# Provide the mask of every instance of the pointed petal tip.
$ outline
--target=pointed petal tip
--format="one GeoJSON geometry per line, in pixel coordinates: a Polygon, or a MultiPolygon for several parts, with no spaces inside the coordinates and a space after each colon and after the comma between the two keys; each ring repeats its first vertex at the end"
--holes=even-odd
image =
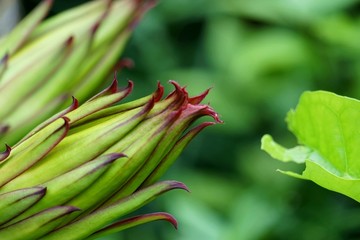
{"type": "Polygon", "coordinates": [[[40,199],[44,196],[45,196],[47,189],[46,187],[42,186],[37,186],[29,188],[28,188],[17,190],[14,191],[21,191],[26,189],[31,190],[31,194],[30,192],[29,195],[26,196],[26,197],[38,195],[40,198],[40,199]]]}
{"type": "Polygon", "coordinates": [[[69,109],[71,111],[79,107],[79,102],[73,95],[72,98],[72,103],[69,109]]]}
{"type": "Polygon", "coordinates": [[[176,90],[181,91],[182,91],[182,88],[179,83],[174,80],[169,80],[169,83],[173,85],[174,86],[176,90]]]}
{"type": "Polygon", "coordinates": [[[128,80],[128,84],[126,88],[123,90],[127,92],[126,95],[130,94],[132,92],[134,85],[133,81],[132,80],[128,80]]]}
{"type": "Polygon", "coordinates": [[[210,92],[211,88],[209,88],[202,93],[198,95],[193,97],[189,97],[188,102],[189,100],[189,103],[196,105],[196,104],[200,104],[203,100],[208,94],[210,92]]]}
{"type": "Polygon", "coordinates": [[[132,92],[133,86],[134,85],[132,81],[130,79],[128,82],[128,86],[124,88],[118,88],[118,81],[116,76],[116,72],[115,70],[113,80],[110,86],[100,92],[92,97],[88,100],[86,101],[89,102],[94,101],[94,100],[99,98],[100,97],[118,93],[120,92],[124,92],[124,95],[123,93],[122,98],[126,97],[128,95],[132,92]]]}
{"type": "Polygon", "coordinates": [[[73,206],[64,206],[64,207],[66,210],[66,214],[69,214],[74,212],[81,211],[81,209],[77,207],[73,206]]]}
{"type": "Polygon", "coordinates": [[[122,153],[112,153],[108,155],[110,156],[109,157],[108,161],[111,162],[113,162],[118,159],[123,158],[128,158],[128,156],[126,154],[122,153]]]}
{"type": "Polygon", "coordinates": [[[208,107],[207,110],[208,110],[208,114],[206,114],[210,116],[217,122],[215,123],[223,124],[224,122],[225,121],[221,120],[219,114],[212,109],[213,108],[208,107]]]}
{"type": "Polygon", "coordinates": [[[47,187],[41,186],[37,186],[33,188],[38,190],[34,193],[36,194],[43,195],[45,195],[46,191],[47,191],[47,187]]]}
{"type": "Polygon", "coordinates": [[[52,0],[44,0],[45,4],[48,5],[49,8],[52,6],[54,1],[52,0]]]}
{"type": "Polygon", "coordinates": [[[13,149],[7,144],[5,144],[6,148],[6,150],[4,150],[9,152],[13,149]]]}
{"type": "MultiPolygon", "coordinates": [[[[169,94],[166,98],[167,99],[168,99],[174,95],[181,98],[182,99],[186,101],[188,100],[188,93],[185,88],[186,87],[181,87],[177,82],[173,80],[169,80],[169,83],[173,85],[175,89],[174,91],[169,94]]],[[[179,105],[182,105],[183,103],[183,101],[182,100],[176,101],[182,104],[179,105]]]]}
{"type": "Polygon", "coordinates": [[[12,150],[12,148],[7,144],[5,144],[6,149],[4,150],[6,151],[1,152],[0,155],[0,162],[6,159],[10,154],[12,150]]]}
{"type": "Polygon", "coordinates": [[[162,218],[161,219],[166,221],[170,223],[171,223],[176,230],[178,229],[178,223],[175,217],[169,213],[164,212],[161,212],[157,213],[153,213],[158,215],[162,218]]]}
{"type": "Polygon", "coordinates": [[[162,214],[164,218],[164,220],[165,220],[172,224],[175,229],[177,230],[178,228],[178,223],[175,217],[172,215],[168,213],[164,213],[166,212],[162,213],[162,214]]]}
{"type": "Polygon", "coordinates": [[[98,22],[97,22],[91,26],[90,31],[91,38],[92,36],[93,38],[95,34],[99,28],[101,23],[99,20],[98,22]]]}
{"type": "Polygon", "coordinates": [[[125,92],[125,96],[124,97],[128,96],[132,91],[134,86],[134,85],[133,81],[129,80],[128,79],[128,84],[127,86],[122,88],[118,88],[117,85],[118,82],[116,78],[114,76],[114,80],[111,86],[116,85],[116,90],[117,88],[116,92],[112,92],[114,93],[121,92],[125,92]]]}
{"type": "Polygon", "coordinates": [[[77,211],[81,211],[81,209],[75,206],[70,206],[72,205],[68,206],[57,206],[60,207],[67,209],[67,211],[65,212],[70,213],[77,211]]]}
{"type": "Polygon", "coordinates": [[[114,75],[113,80],[111,84],[105,91],[113,93],[116,93],[118,90],[118,86],[117,73],[118,72],[114,71],[114,75]]]}
{"type": "Polygon", "coordinates": [[[166,212],[153,212],[155,213],[142,214],[144,215],[137,216],[127,219],[123,220],[124,223],[129,222],[141,221],[146,222],[151,222],[160,220],[164,220],[172,224],[175,229],[178,229],[178,223],[175,217],[172,215],[166,212]]]}
{"type": "Polygon", "coordinates": [[[154,93],[153,95],[154,97],[155,102],[156,102],[160,101],[163,96],[164,92],[164,88],[160,82],[159,80],[157,83],[157,89],[154,93]]]}
{"type": "Polygon", "coordinates": [[[157,2],[157,0],[135,0],[135,4],[137,5],[137,10],[134,15],[134,17],[130,23],[128,24],[128,28],[131,30],[135,29],[143,15],[152,8],[156,6],[157,2]]]}
{"type": "Polygon", "coordinates": [[[90,31],[91,38],[93,38],[95,35],[97,31],[100,27],[102,23],[106,18],[109,14],[113,1],[112,0],[103,1],[105,2],[105,9],[104,11],[98,20],[91,26],[90,31]]]}
{"type": "Polygon", "coordinates": [[[169,185],[170,189],[180,189],[184,190],[188,192],[191,192],[187,186],[183,183],[178,181],[172,180],[168,180],[170,181],[166,181],[169,185]]]}
{"type": "Polygon", "coordinates": [[[135,1],[138,6],[145,5],[152,5],[157,3],[157,0],[135,0],[135,1]]]}
{"type": "Polygon", "coordinates": [[[145,106],[142,112],[143,113],[148,113],[154,106],[156,101],[154,96],[151,97],[151,98],[145,106]]]}
{"type": "MultiPolygon", "coordinates": [[[[208,116],[212,117],[215,121],[215,123],[221,124],[225,122],[224,121],[220,119],[220,118],[219,114],[212,109],[209,105],[195,105],[192,107],[203,107],[198,111],[202,114],[199,115],[208,116]]],[[[191,104],[190,106],[192,106],[191,104]]]]}
{"type": "Polygon", "coordinates": [[[134,67],[135,65],[134,61],[132,59],[128,58],[125,58],[121,60],[116,64],[116,67],[115,65],[116,70],[120,70],[124,68],[130,69],[134,67]]]}
{"type": "Polygon", "coordinates": [[[2,58],[0,61],[0,64],[5,64],[6,65],[9,59],[9,55],[7,52],[2,58]]]}
{"type": "Polygon", "coordinates": [[[74,36],[71,36],[66,40],[65,45],[67,47],[69,47],[73,45],[74,41],[74,36]]]}
{"type": "Polygon", "coordinates": [[[9,125],[1,124],[0,125],[0,134],[3,134],[7,133],[10,128],[10,126],[9,125]]]}

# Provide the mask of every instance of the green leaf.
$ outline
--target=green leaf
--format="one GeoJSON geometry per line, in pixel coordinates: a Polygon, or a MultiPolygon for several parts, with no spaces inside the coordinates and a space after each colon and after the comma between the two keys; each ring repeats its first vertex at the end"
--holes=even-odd
{"type": "Polygon", "coordinates": [[[358,161],[360,154],[360,133],[358,123],[360,120],[360,101],[350,98],[337,95],[333,93],[323,91],[305,92],[301,97],[298,105],[295,110],[291,110],[288,114],[287,119],[289,129],[297,138],[302,145],[291,149],[287,149],[274,142],[270,136],[266,135],[262,138],[262,149],[269,153],[272,157],[285,162],[289,162],[304,163],[306,168],[301,174],[290,172],[282,172],[289,175],[313,181],[319,185],[330,190],[338,192],[350,197],[360,202],[360,161],[358,161]]]}

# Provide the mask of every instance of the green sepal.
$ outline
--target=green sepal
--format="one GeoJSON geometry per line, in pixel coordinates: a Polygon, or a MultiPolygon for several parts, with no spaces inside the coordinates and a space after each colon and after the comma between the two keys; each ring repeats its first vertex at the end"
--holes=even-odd
{"type": "Polygon", "coordinates": [[[13,58],[13,56],[10,57],[7,69],[4,73],[2,78],[0,90],[1,97],[0,100],[0,104],[2,107],[0,113],[0,117],[2,121],[17,126],[20,122],[29,121],[28,117],[31,116],[37,111],[33,111],[31,105],[26,108],[22,107],[22,104],[26,103],[29,98],[32,99],[32,97],[38,90],[44,84],[50,79],[54,72],[57,72],[64,64],[69,55],[73,50],[73,41],[69,39],[64,43],[59,48],[49,52],[46,52],[42,55],[32,54],[31,56],[22,58],[22,62],[16,62],[13,58]],[[19,115],[23,117],[19,119],[15,117],[19,115]]]}
{"type": "Polygon", "coordinates": [[[117,81],[113,81],[115,82],[110,86],[109,90],[109,94],[96,98],[92,98],[91,101],[86,102],[78,108],[73,111],[69,112],[71,113],[66,114],[66,117],[70,119],[70,123],[73,123],[89,115],[113,104],[121,100],[127,96],[132,90],[133,86],[133,83],[129,80],[128,85],[126,88],[119,91],[115,88],[114,90],[110,87],[114,85],[116,86],[117,85],[117,81]]]}
{"type": "Polygon", "coordinates": [[[21,47],[21,46],[26,40],[34,29],[47,14],[52,5],[52,0],[44,0],[12,30],[10,34],[6,36],[4,41],[1,43],[0,56],[1,56],[7,53],[12,54],[21,47]]]}
{"type": "MultiPolygon", "coordinates": [[[[89,53],[90,44],[91,44],[92,35],[91,35],[83,40],[74,38],[72,41],[72,50],[70,54],[67,54],[66,61],[63,62],[60,69],[55,69],[55,71],[52,71],[51,75],[46,78],[46,81],[42,81],[41,88],[39,88],[27,97],[26,101],[23,101],[19,108],[9,121],[14,120],[27,118],[25,117],[29,115],[27,109],[31,109],[32,112],[38,113],[39,117],[46,116],[46,109],[50,102],[55,99],[63,95],[68,95],[72,94],[72,89],[77,80],[77,72],[79,67],[86,58],[89,53]]],[[[32,120],[33,121],[39,122],[35,115],[32,120]]]]}
{"type": "Polygon", "coordinates": [[[96,232],[88,237],[87,236],[87,240],[96,239],[111,234],[122,231],[126,229],[134,227],[143,224],[155,221],[164,220],[170,223],[177,229],[177,222],[175,218],[170,214],[163,212],[158,212],[154,213],[146,214],[129,218],[116,222],[96,232]]]}
{"type": "Polygon", "coordinates": [[[17,216],[32,206],[40,200],[44,195],[47,189],[43,187],[34,187],[32,188],[26,188],[13,191],[2,194],[0,194],[0,226],[17,216]]]}
{"type": "MultiPolygon", "coordinates": [[[[39,161],[53,149],[65,136],[69,129],[69,124],[67,119],[63,118],[54,124],[55,128],[53,126],[49,126],[43,130],[45,131],[36,134],[31,138],[24,142],[20,145],[12,150],[9,157],[1,163],[0,168],[2,173],[0,176],[0,192],[9,191],[25,187],[16,183],[19,175],[26,171],[39,161]],[[58,127],[58,123],[62,122],[64,123],[58,127]],[[28,148],[29,144],[32,148],[28,148]]],[[[46,169],[44,174],[44,172],[41,173],[46,175],[46,169]]]]}
{"type": "MultiPolygon", "coordinates": [[[[119,153],[113,153],[115,154],[110,154],[99,157],[79,167],[41,185],[46,187],[47,191],[46,195],[39,202],[16,219],[23,219],[35,213],[54,206],[64,205],[68,201],[78,195],[81,195],[82,191],[89,187],[111,166],[114,161],[124,156],[124,154],[119,153]]],[[[102,196],[98,195],[99,199],[102,196]]]]}
{"type": "MultiPolygon", "coordinates": [[[[114,164],[114,166],[107,171],[92,187],[88,189],[81,195],[70,202],[71,205],[75,205],[85,209],[89,209],[90,211],[104,203],[108,198],[113,199],[112,195],[118,191],[146,162],[146,160],[158,143],[162,137],[166,129],[163,125],[159,125],[158,123],[163,121],[163,116],[160,115],[155,118],[149,119],[141,123],[138,128],[140,132],[133,130],[119,142],[106,151],[109,152],[123,152],[129,157],[123,162],[114,164]],[[96,201],[96,195],[102,194],[102,201],[96,201]],[[140,139],[138,134],[142,134],[140,139]],[[108,186],[105,188],[101,187],[103,186],[108,186]]],[[[108,201],[105,205],[109,205],[108,201]]]]}
{"type": "MultiPolygon", "coordinates": [[[[136,190],[148,177],[155,170],[162,160],[171,150],[184,132],[194,120],[204,115],[212,114],[211,110],[208,106],[194,105],[189,104],[185,110],[181,109],[177,112],[173,112],[174,117],[173,121],[168,124],[168,129],[164,129],[165,133],[163,137],[159,142],[149,158],[146,161],[142,168],[136,172],[136,173],[127,183],[121,190],[119,190],[115,197],[110,200],[113,201],[129,194],[136,190]]],[[[186,137],[183,141],[184,147],[187,145],[186,140],[190,141],[196,134],[192,138],[190,133],[187,140],[186,137]]],[[[181,151],[180,144],[178,151],[179,155],[181,151]]],[[[173,159],[177,155],[174,153],[173,159]]],[[[202,130],[201,126],[198,130],[202,130]]],[[[196,130],[192,133],[196,133],[196,130]]],[[[167,161],[172,162],[168,159],[167,161]]]]}
{"type": "MultiPolygon", "coordinates": [[[[30,41],[32,41],[50,33],[50,32],[57,31],[61,28],[67,29],[69,26],[69,24],[73,24],[80,19],[89,18],[88,22],[92,23],[96,21],[103,13],[108,7],[108,3],[104,3],[104,1],[92,1],[85,4],[80,5],[69,9],[47,19],[38,26],[32,33],[30,37],[30,41]]],[[[67,33],[66,35],[71,35],[71,33],[67,33]]]]}
{"type": "Polygon", "coordinates": [[[60,239],[77,240],[85,239],[89,236],[118,218],[137,209],[151,201],[161,194],[173,189],[183,189],[187,190],[187,187],[182,183],[174,181],[163,181],[150,186],[141,190],[140,190],[126,198],[120,200],[105,208],[102,208],[84,217],[77,221],[63,227],[45,236],[42,240],[56,240],[60,239]]]}
{"type": "MultiPolygon", "coordinates": [[[[128,111],[123,114],[115,115],[102,124],[98,124],[98,121],[92,122],[82,125],[70,130],[66,138],[61,141],[35,168],[30,169],[16,179],[16,182],[21,185],[28,185],[32,186],[44,183],[52,178],[60,175],[98,156],[106,151],[111,146],[118,142],[122,142],[123,137],[144,119],[151,108],[151,104],[139,108],[128,111]],[[53,174],[51,175],[43,174],[44,170],[45,169],[53,174]],[[83,151],[79,155],[79,150],[83,151]],[[63,154],[65,150],[67,154],[63,154]],[[32,177],[36,174],[36,178],[32,177]],[[81,149],[87,149],[84,151],[81,149]]],[[[36,134],[41,134],[45,130],[43,129],[23,143],[35,138],[36,134]]],[[[57,120],[46,127],[45,129],[50,127],[57,123],[57,120]]],[[[107,153],[122,152],[120,148],[119,151],[107,151],[107,153]]]]}
{"type": "Polygon", "coordinates": [[[162,97],[164,92],[164,87],[159,83],[156,91],[152,94],[135,100],[117,105],[111,106],[100,110],[92,114],[85,117],[73,124],[71,125],[74,126],[79,125],[88,122],[113,115],[118,114],[141,107],[143,107],[147,108],[146,105],[149,105],[149,102],[157,103],[162,97]]]}
{"type": "MultiPolygon", "coordinates": [[[[0,229],[0,239],[15,240],[25,240],[23,239],[31,240],[42,239],[41,237],[53,230],[60,225],[67,216],[75,211],[79,210],[78,208],[71,206],[58,206],[48,209],[47,209],[28,218],[13,224],[0,229]]],[[[66,237],[62,239],[70,239],[66,237]]]]}
{"type": "Polygon", "coordinates": [[[37,126],[22,139],[16,144],[19,144],[23,142],[27,139],[29,138],[39,131],[58,119],[63,117],[68,113],[77,108],[79,104],[77,99],[73,97],[72,96],[72,100],[73,100],[71,105],[65,109],[64,109],[43,122],[37,126]]]}

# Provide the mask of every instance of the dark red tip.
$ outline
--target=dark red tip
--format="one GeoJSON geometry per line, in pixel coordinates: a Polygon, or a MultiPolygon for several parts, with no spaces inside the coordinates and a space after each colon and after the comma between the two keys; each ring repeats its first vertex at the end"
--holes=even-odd
{"type": "Polygon", "coordinates": [[[126,88],[122,88],[121,91],[126,91],[126,93],[127,91],[126,96],[132,92],[134,85],[133,81],[129,80],[128,81],[128,86],[126,88]]]}
{"type": "Polygon", "coordinates": [[[135,0],[138,6],[138,8],[135,14],[134,13],[134,17],[128,26],[131,30],[135,28],[138,24],[143,15],[157,4],[157,1],[155,0],[145,0],[147,1],[141,0],[135,0]]]}
{"type": "Polygon", "coordinates": [[[104,20],[105,20],[109,13],[113,2],[112,0],[109,0],[105,2],[106,6],[105,10],[95,24],[91,27],[90,31],[92,36],[93,37],[97,31],[104,20]]]}
{"type": "MultiPolygon", "coordinates": [[[[171,83],[175,88],[175,90],[169,94],[166,98],[167,99],[173,97],[174,95],[181,98],[183,100],[188,99],[188,94],[186,90],[179,85],[176,81],[172,80],[170,80],[169,83],[171,83]]],[[[179,100],[178,102],[180,102],[179,100]]]]}
{"type": "Polygon", "coordinates": [[[5,134],[9,129],[10,128],[9,125],[1,125],[0,123],[0,134],[5,134]]]}
{"type": "Polygon", "coordinates": [[[114,72],[114,78],[110,86],[105,89],[94,96],[87,101],[88,102],[92,101],[102,96],[104,96],[116,93],[117,91],[118,93],[118,82],[116,74],[116,72],[114,72]]]}
{"type": "Polygon", "coordinates": [[[194,105],[201,103],[203,99],[207,96],[210,90],[210,88],[208,89],[199,95],[192,97],[188,98],[188,102],[191,104],[195,104],[194,105]]]}
{"type": "Polygon", "coordinates": [[[189,105],[187,111],[188,109],[190,113],[191,112],[193,107],[194,112],[197,112],[198,115],[203,116],[209,116],[213,118],[216,122],[217,123],[223,123],[223,122],[220,118],[217,112],[214,111],[210,106],[206,105],[189,105]],[[200,106],[200,109],[196,110],[196,108],[199,108],[200,106]]]}
{"type": "Polygon", "coordinates": [[[112,82],[110,86],[106,89],[107,92],[112,93],[116,93],[118,90],[118,86],[117,73],[115,70],[114,75],[114,77],[112,82]]]}
{"type": "Polygon", "coordinates": [[[5,151],[0,153],[0,161],[3,161],[4,160],[9,156],[12,149],[11,148],[9,145],[5,144],[6,148],[6,149],[5,151]]]}
{"type": "Polygon", "coordinates": [[[160,101],[162,97],[164,92],[164,88],[158,80],[157,89],[154,93],[153,95],[154,99],[155,103],[156,102],[160,101]]]}
{"type": "Polygon", "coordinates": [[[6,65],[9,59],[9,55],[7,52],[2,58],[0,61],[0,64],[6,65]]]}
{"type": "Polygon", "coordinates": [[[92,26],[90,31],[92,36],[95,35],[95,34],[99,28],[101,23],[99,20],[98,22],[97,22],[92,26]]]}
{"type": "Polygon", "coordinates": [[[169,184],[169,189],[180,189],[184,190],[188,192],[190,192],[189,188],[183,183],[178,181],[173,181],[169,180],[171,181],[163,181],[166,182],[169,184]]]}
{"type": "Polygon", "coordinates": [[[74,36],[71,36],[66,40],[65,45],[65,46],[69,47],[73,45],[74,41],[74,36]]]}
{"type": "Polygon", "coordinates": [[[78,108],[79,104],[79,102],[73,95],[72,97],[72,103],[70,107],[68,109],[69,112],[73,110],[78,108]]]}
{"type": "Polygon", "coordinates": [[[45,4],[52,5],[53,4],[53,0],[43,0],[47,3],[45,4]]]}
{"type": "Polygon", "coordinates": [[[135,65],[133,60],[129,58],[125,58],[121,60],[116,64],[115,69],[116,70],[118,71],[123,69],[124,68],[130,69],[134,67],[134,65],[135,65]]]}
{"type": "Polygon", "coordinates": [[[123,153],[112,153],[108,155],[109,157],[108,161],[111,162],[112,162],[120,158],[127,157],[125,158],[129,157],[125,154],[123,153]]]}
{"type": "Polygon", "coordinates": [[[223,123],[223,122],[220,118],[217,112],[214,111],[211,107],[207,106],[208,107],[204,109],[205,114],[212,117],[217,123],[223,123]]]}

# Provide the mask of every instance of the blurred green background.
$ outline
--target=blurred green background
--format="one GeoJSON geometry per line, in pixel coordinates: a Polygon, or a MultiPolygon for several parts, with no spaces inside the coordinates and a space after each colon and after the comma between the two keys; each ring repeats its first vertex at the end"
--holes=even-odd
{"type": "MultiPolygon", "coordinates": [[[[197,94],[210,87],[212,91],[206,100],[218,111],[225,123],[208,128],[193,141],[164,178],[180,180],[187,184],[191,190],[190,194],[179,191],[169,193],[139,211],[142,213],[163,210],[175,215],[179,222],[179,230],[175,230],[166,222],[157,222],[134,228],[103,239],[188,240],[230,240],[285,239],[302,240],[325,239],[329,240],[360,239],[360,204],[344,196],[322,189],[313,183],[291,178],[276,172],[276,168],[302,171],[301,167],[277,162],[260,150],[260,139],[263,134],[270,133],[281,143],[289,147],[295,145],[295,139],[287,130],[284,119],[288,110],[294,107],[303,91],[322,89],[360,99],[360,1],[350,0],[197,0],[160,0],[157,6],[149,12],[139,24],[124,54],[135,61],[135,69],[123,71],[119,77],[125,85],[125,79],[132,79],[135,83],[134,98],[149,93],[155,88],[157,79],[170,89],[168,80],[173,79],[186,86],[190,93],[197,94]]],[[[56,1],[52,14],[78,4],[84,1],[56,1]]],[[[24,13],[28,11],[39,1],[23,1],[24,13]]]]}

